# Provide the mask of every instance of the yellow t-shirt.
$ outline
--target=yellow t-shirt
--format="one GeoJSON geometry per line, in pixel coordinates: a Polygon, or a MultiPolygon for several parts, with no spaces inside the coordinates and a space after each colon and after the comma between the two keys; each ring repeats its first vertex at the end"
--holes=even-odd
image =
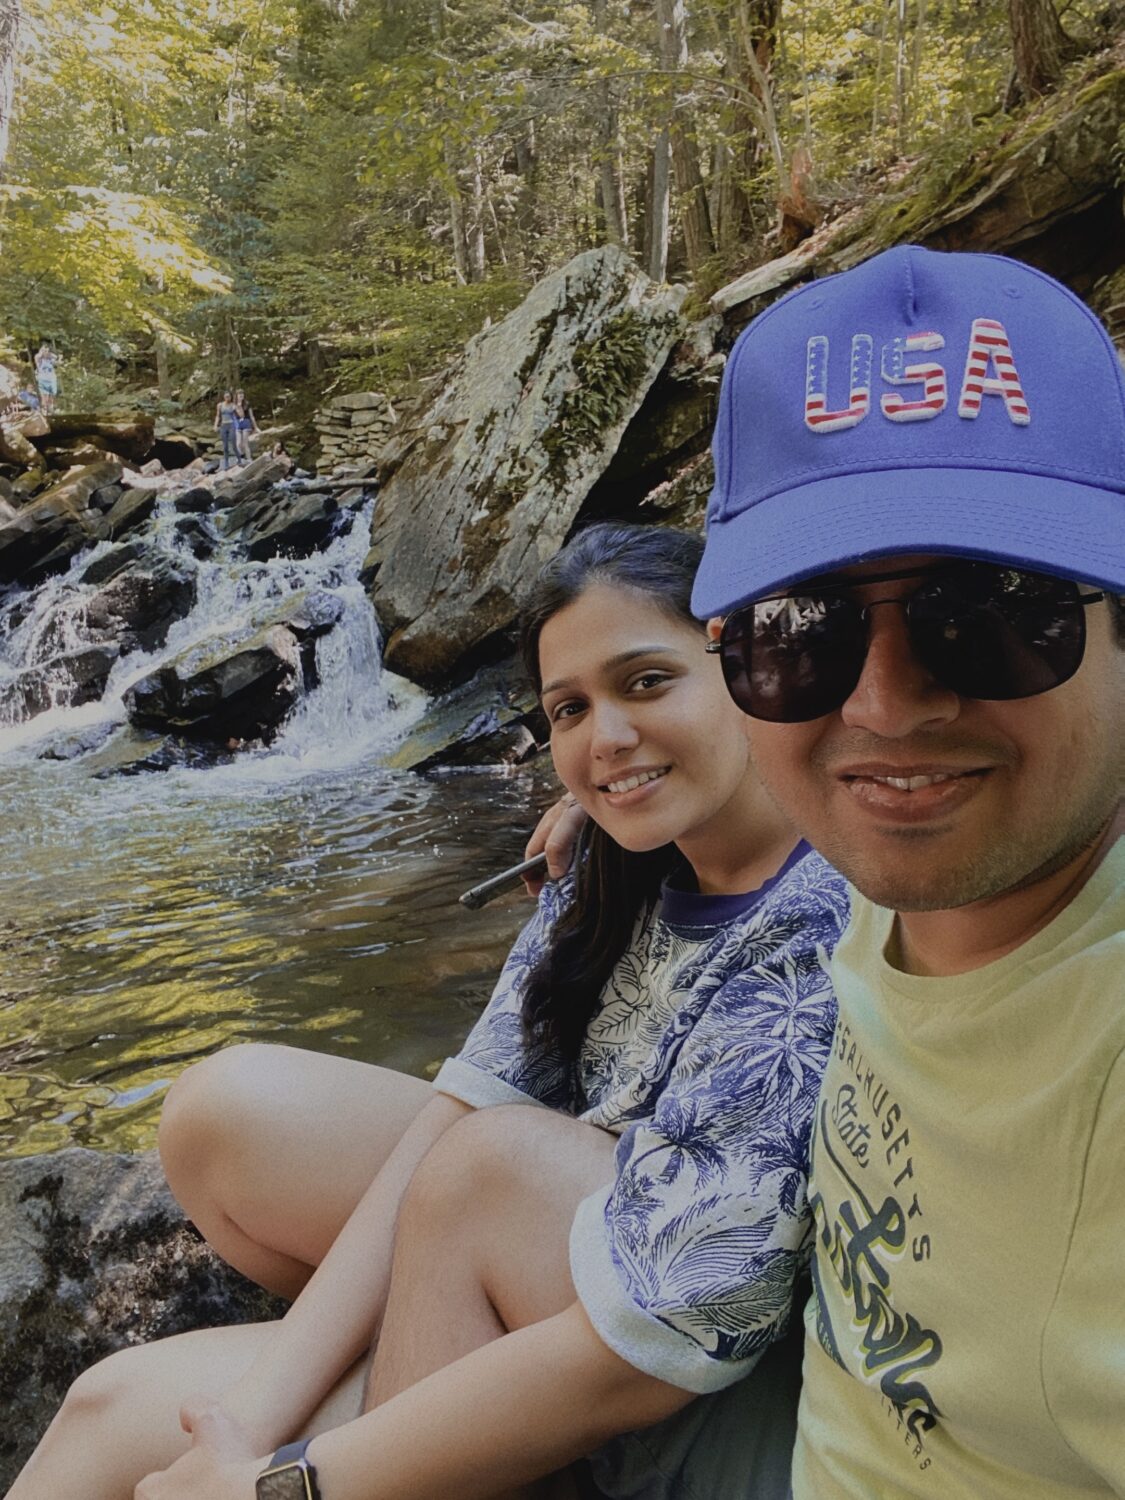
{"type": "Polygon", "coordinates": [[[918,978],[893,970],[884,957],[893,915],[859,898],[832,965],[840,1016],[817,1110],[810,1195],[816,1222],[816,1256],[794,1474],[794,1500],[1075,1500],[1125,1494],[1125,842],[1120,839],[1073,902],[1033,940],[994,964],[954,978],[918,978]]]}

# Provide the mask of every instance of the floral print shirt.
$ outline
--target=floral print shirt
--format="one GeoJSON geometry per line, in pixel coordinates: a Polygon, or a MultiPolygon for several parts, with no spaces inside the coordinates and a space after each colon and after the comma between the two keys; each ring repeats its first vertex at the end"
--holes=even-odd
{"type": "Polygon", "coordinates": [[[799,844],[779,874],[747,896],[707,896],[666,885],[655,911],[639,919],[629,948],[614,967],[575,1063],[525,1041],[520,1016],[521,992],[573,890],[569,880],[545,887],[536,913],[514,945],[491,1000],[457,1057],[445,1062],[434,1087],[471,1105],[537,1104],[566,1112],[619,1135],[614,1180],[579,1205],[569,1251],[576,1290],[601,1338],[627,1361],[657,1378],[697,1393],[720,1389],[745,1375],[788,1321],[796,1278],[810,1256],[811,1238],[806,1189],[812,1116],[835,1022],[835,1001],[827,975],[827,961],[848,918],[845,880],[805,844],[799,844]]]}

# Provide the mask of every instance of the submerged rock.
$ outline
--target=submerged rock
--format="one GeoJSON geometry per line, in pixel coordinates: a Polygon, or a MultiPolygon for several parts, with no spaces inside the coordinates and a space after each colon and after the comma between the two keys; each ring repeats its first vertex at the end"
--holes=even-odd
{"type": "Polygon", "coordinates": [[[262,1320],[282,1315],[285,1306],[222,1264],[184,1220],[165,1183],[155,1153],[134,1157],[77,1149],[0,1163],[0,1408],[0,1494],[7,1491],[79,1372],[118,1349],[187,1330],[262,1320]]]}
{"type": "Polygon", "coordinates": [[[373,576],[372,597],[385,639],[387,667],[426,685],[441,683],[460,660],[513,620],[519,598],[543,562],[557,550],[684,328],[678,313],[686,290],[654,284],[619,250],[609,247],[585,253],[535,287],[520,308],[470,342],[435,401],[400,422],[385,452],[368,569],[373,576]]]}

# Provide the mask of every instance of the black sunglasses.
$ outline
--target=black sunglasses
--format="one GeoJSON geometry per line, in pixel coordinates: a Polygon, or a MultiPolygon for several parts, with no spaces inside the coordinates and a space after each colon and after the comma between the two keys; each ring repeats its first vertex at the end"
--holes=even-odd
{"type": "Polygon", "coordinates": [[[708,644],[707,651],[719,654],[727,686],[737,706],[753,718],[782,723],[807,722],[840,708],[859,683],[868,649],[868,613],[878,605],[895,603],[903,607],[914,655],[938,683],[964,697],[992,700],[1015,700],[1044,693],[1072,678],[1082,662],[1086,638],[1084,606],[1103,600],[1104,592],[1080,594],[1078,584],[1043,574],[985,563],[967,562],[940,568],[873,574],[860,579],[758,600],[726,616],[719,641],[708,644]],[[924,581],[905,599],[875,599],[862,604],[849,591],[858,586],[918,577],[924,581]]]}

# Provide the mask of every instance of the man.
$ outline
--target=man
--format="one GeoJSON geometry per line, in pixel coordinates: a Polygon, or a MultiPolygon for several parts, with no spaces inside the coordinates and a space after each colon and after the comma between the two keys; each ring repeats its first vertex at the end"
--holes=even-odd
{"type": "Polygon", "coordinates": [[[707,549],[692,602],[699,617],[725,616],[718,648],[732,695],[753,718],[758,767],[782,808],[857,887],[852,923],[833,961],[840,1019],[818,1109],[811,1192],[817,1231],[794,1486],[795,1500],[998,1500],[1125,1495],[1125,847],[1120,839],[1125,677],[1120,594],[1125,591],[1125,394],[1115,350],[1087,308],[1039,271],[1004,259],[901,248],[788,296],[753,323],[733,350],[722,389],[707,549]]]}

